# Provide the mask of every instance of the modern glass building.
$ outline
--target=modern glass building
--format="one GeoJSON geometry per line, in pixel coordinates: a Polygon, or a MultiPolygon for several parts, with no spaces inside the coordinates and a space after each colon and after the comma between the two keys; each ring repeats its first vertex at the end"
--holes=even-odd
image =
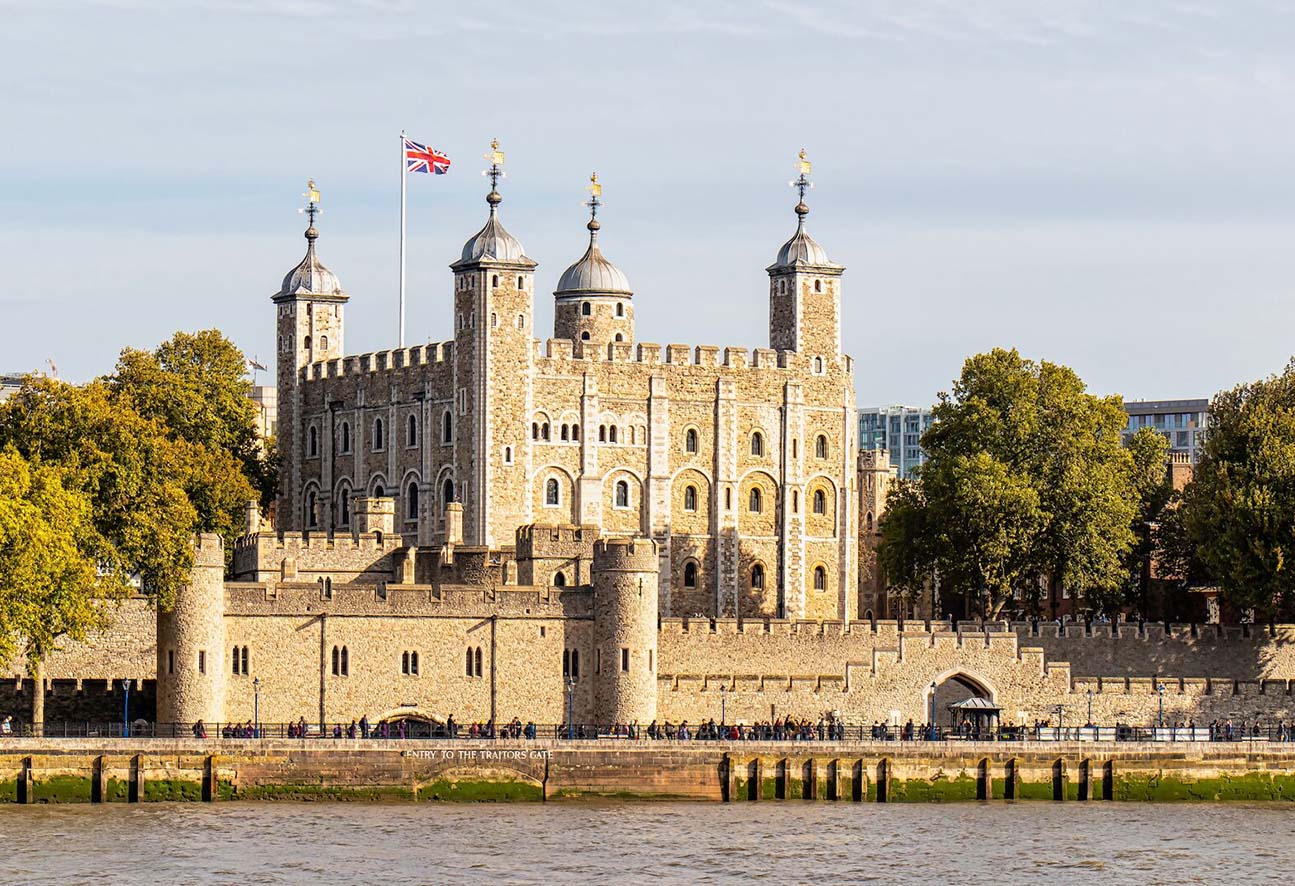
{"type": "Polygon", "coordinates": [[[1128,422],[1123,434],[1126,439],[1144,427],[1150,427],[1160,432],[1168,441],[1171,451],[1188,453],[1192,464],[1196,464],[1199,459],[1207,428],[1209,399],[1185,399],[1181,400],[1127,401],[1123,405],[1128,417],[1128,422]]]}
{"type": "Polygon", "coordinates": [[[887,449],[892,466],[896,467],[901,478],[910,478],[912,469],[925,462],[925,454],[920,447],[920,437],[933,422],[931,408],[896,405],[859,409],[859,445],[861,449],[887,449]]]}

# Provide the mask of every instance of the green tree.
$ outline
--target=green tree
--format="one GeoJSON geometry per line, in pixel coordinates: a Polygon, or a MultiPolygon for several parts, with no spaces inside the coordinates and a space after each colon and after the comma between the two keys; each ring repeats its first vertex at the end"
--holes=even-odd
{"type": "MultiPolygon", "coordinates": [[[[110,389],[144,418],[158,421],[173,437],[215,453],[227,453],[232,457],[264,506],[274,497],[277,478],[276,464],[259,442],[256,406],[251,400],[252,384],[246,377],[247,361],[242,351],[215,329],[192,333],[178,332],[151,352],[127,348],[121,352],[114,373],[105,379],[110,389]]],[[[204,521],[219,526],[228,520],[204,514],[204,521]]],[[[233,478],[222,477],[216,482],[230,488],[233,478]]],[[[237,504],[239,513],[247,500],[237,504]]]]}
{"type": "Polygon", "coordinates": [[[105,625],[104,601],[124,594],[128,587],[118,574],[100,574],[95,566],[107,547],[92,525],[90,500],[81,492],[65,484],[64,472],[59,468],[29,464],[10,446],[0,452],[0,664],[7,664],[22,652],[33,670],[63,635],[82,640],[88,631],[105,625]]]}
{"type": "Polygon", "coordinates": [[[1202,457],[1182,500],[1182,529],[1191,551],[1218,584],[1222,600],[1239,609],[1253,609],[1258,617],[1268,619],[1295,603],[1295,360],[1281,374],[1219,393],[1210,404],[1210,425],[1202,457]]]}
{"type": "Polygon", "coordinates": [[[936,550],[928,523],[930,512],[922,485],[914,480],[899,480],[891,488],[887,498],[885,514],[878,527],[882,539],[877,551],[877,564],[882,580],[879,585],[902,599],[908,605],[919,598],[935,575],[936,550]]]}
{"type": "Polygon", "coordinates": [[[67,487],[84,495],[90,503],[90,522],[103,544],[97,559],[112,575],[138,575],[145,590],[165,608],[171,605],[176,591],[187,579],[193,561],[192,534],[202,526],[185,486],[193,481],[193,464],[185,446],[169,439],[157,424],[147,420],[113,397],[106,385],[97,382],[79,387],[53,380],[32,377],[0,407],[0,446],[10,445],[31,465],[61,469],[67,487]]]}
{"type": "MultiPolygon", "coordinates": [[[[1134,502],[1131,487],[1132,459],[1119,440],[1126,419],[1118,397],[1099,398],[1086,392],[1083,381],[1068,367],[1023,359],[1016,350],[996,350],[968,358],[951,394],[943,394],[934,410],[935,421],[921,441],[929,457],[919,476],[937,549],[930,559],[939,564],[941,583],[953,591],[981,595],[997,613],[1004,581],[1015,581],[1020,569],[1046,580],[1051,605],[1055,607],[1062,586],[1096,599],[1119,588],[1124,578],[1124,557],[1133,543],[1134,502]],[[970,549],[954,547],[957,534],[986,540],[984,550],[999,550],[999,566],[987,571],[970,549]],[[991,484],[983,516],[964,506],[974,498],[964,484],[977,480],[991,484]],[[948,527],[944,523],[952,518],[991,525],[948,527]],[[994,520],[1013,519],[996,542],[994,520]],[[1038,514],[1033,513],[1024,489],[1033,491],[1038,514]],[[1011,552],[1000,550],[1000,544],[1011,544],[1011,552]]],[[[1019,581],[1017,588],[1030,608],[1039,608],[1037,581],[1019,581]]],[[[905,555],[893,553],[886,558],[903,560],[905,555]]]]}
{"type": "Polygon", "coordinates": [[[1130,482],[1135,504],[1135,514],[1132,529],[1134,541],[1125,557],[1125,579],[1122,587],[1105,595],[1095,596],[1097,610],[1113,613],[1127,605],[1135,606],[1143,618],[1150,614],[1150,588],[1152,559],[1162,559],[1160,525],[1165,516],[1173,491],[1169,483],[1167,462],[1169,443],[1162,434],[1150,428],[1142,428],[1131,437],[1127,445],[1132,464],[1130,482]]]}

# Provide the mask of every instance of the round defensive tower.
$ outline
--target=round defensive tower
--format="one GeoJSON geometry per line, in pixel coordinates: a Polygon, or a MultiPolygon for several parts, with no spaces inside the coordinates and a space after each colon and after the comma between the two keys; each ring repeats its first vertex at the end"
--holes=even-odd
{"type": "Polygon", "coordinates": [[[224,626],[224,552],[221,537],[215,534],[200,534],[195,541],[195,560],[189,582],[177,591],[174,606],[170,611],[159,611],[157,625],[157,714],[159,722],[191,724],[199,720],[214,724],[224,719],[226,661],[224,655],[226,644],[224,626]]]}
{"type": "Polygon", "coordinates": [[[630,723],[636,721],[645,726],[656,718],[657,697],[658,558],[657,543],[647,538],[599,539],[594,546],[592,573],[594,597],[595,680],[596,718],[603,724],[630,723]]]}

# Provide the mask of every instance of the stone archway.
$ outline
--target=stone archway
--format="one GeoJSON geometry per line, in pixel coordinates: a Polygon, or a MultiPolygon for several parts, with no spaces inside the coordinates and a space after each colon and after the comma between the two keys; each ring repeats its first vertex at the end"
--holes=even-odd
{"type": "Polygon", "coordinates": [[[925,693],[925,711],[931,711],[932,693],[931,685],[934,685],[934,698],[935,724],[941,726],[953,726],[956,718],[949,709],[953,705],[974,698],[979,698],[991,703],[995,703],[997,693],[989,682],[981,677],[963,670],[952,670],[937,676],[927,687],[925,693]]]}
{"type": "Polygon", "coordinates": [[[439,715],[413,706],[392,709],[378,713],[369,718],[370,728],[375,734],[388,737],[417,738],[445,737],[445,719],[439,715]]]}

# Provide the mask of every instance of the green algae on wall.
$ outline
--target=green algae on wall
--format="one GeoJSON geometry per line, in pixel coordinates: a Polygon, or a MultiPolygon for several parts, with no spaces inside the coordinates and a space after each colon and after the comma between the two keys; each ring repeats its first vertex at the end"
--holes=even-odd
{"type": "Polygon", "coordinates": [[[147,802],[166,801],[198,801],[202,799],[202,786],[201,782],[179,779],[146,779],[143,784],[142,800],[147,802]]]}
{"type": "Polygon", "coordinates": [[[1167,802],[1182,801],[1295,801],[1295,776],[1255,772],[1232,776],[1224,775],[1214,778],[1205,778],[1189,780],[1156,775],[1117,775],[1114,780],[1114,800],[1167,802]]]}
{"type": "Polygon", "coordinates": [[[32,781],[32,802],[43,803],[87,803],[91,801],[91,778],[82,776],[59,775],[32,781]]]}
{"type": "Polygon", "coordinates": [[[888,802],[951,802],[975,800],[977,795],[977,780],[961,772],[957,777],[951,778],[941,775],[928,779],[904,779],[892,778],[889,783],[888,802]]]}
{"type": "Polygon", "coordinates": [[[420,800],[471,802],[500,802],[523,801],[537,802],[543,800],[543,788],[539,785],[522,781],[484,781],[439,779],[418,787],[416,797],[420,800]]]}
{"type": "Polygon", "coordinates": [[[114,778],[108,778],[105,785],[104,798],[104,802],[127,802],[129,799],[129,782],[127,781],[114,778]]]}
{"type": "Polygon", "coordinates": [[[18,786],[17,779],[10,779],[8,780],[0,780],[0,803],[16,803],[18,799],[18,786]]]}
{"type": "Polygon", "coordinates": [[[231,793],[229,799],[240,800],[268,800],[275,799],[298,800],[373,801],[394,800],[411,800],[414,795],[410,787],[405,785],[378,785],[367,787],[332,785],[317,783],[264,784],[240,786],[231,793]]]}

